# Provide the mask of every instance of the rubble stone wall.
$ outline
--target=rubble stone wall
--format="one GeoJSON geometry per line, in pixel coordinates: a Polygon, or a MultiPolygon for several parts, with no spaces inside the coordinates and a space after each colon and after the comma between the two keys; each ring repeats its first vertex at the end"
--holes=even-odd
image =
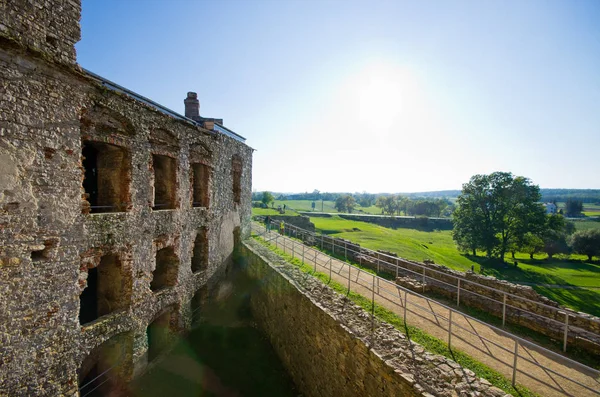
{"type": "Polygon", "coordinates": [[[306,237],[305,242],[373,269],[396,274],[396,264],[399,268],[397,283],[416,292],[423,292],[423,268],[425,268],[425,291],[435,292],[456,301],[458,283],[457,278],[461,278],[460,304],[480,309],[502,318],[504,297],[506,294],[506,321],[532,329],[559,341],[563,341],[566,315],[569,323],[568,343],[593,351],[600,354],[600,319],[587,313],[578,313],[562,306],[535,291],[532,287],[517,284],[491,277],[468,272],[456,271],[434,263],[419,263],[406,260],[390,252],[382,252],[378,258],[370,251],[362,249],[360,245],[350,241],[325,235],[318,235],[314,238],[306,237]]]}
{"type": "Polygon", "coordinates": [[[473,372],[442,356],[428,353],[419,345],[408,341],[405,336],[389,324],[371,318],[370,314],[324,284],[300,271],[255,241],[249,240],[243,243],[244,258],[247,262],[247,270],[252,277],[261,281],[260,286],[251,296],[251,308],[256,319],[269,338],[276,351],[302,393],[308,396],[506,396],[503,391],[490,385],[486,380],[476,377],[473,372]]]}
{"type": "Polygon", "coordinates": [[[16,0],[2,3],[0,27],[0,267],[0,390],[10,396],[55,395],[77,395],[78,371],[83,361],[91,352],[116,335],[132,335],[132,351],[126,355],[132,362],[122,364],[120,372],[125,380],[145,365],[147,345],[146,326],[167,310],[174,310],[173,329],[184,330],[189,323],[189,301],[196,291],[223,272],[232,259],[235,229],[240,227],[242,238],[250,233],[252,149],[240,141],[169,116],[125,94],[109,90],[80,70],[74,62],[74,44],[79,38],[79,0],[35,1],[16,0]],[[128,170],[121,178],[126,187],[118,192],[122,206],[113,212],[92,213],[83,185],[84,175],[82,149],[86,141],[125,148],[128,170]],[[124,292],[116,306],[122,308],[83,325],[79,323],[80,295],[87,285],[89,270],[97,266],[105,255],[119,257],[124,292]],[[175,208],[170,210],[152,209],[154,197],[152,154],[166,155],[176,159],[175,208]],[[171,247],[180,264],[176,270],[176,286],[155,292],[150,290],[157,249],[171,247]],[[210,207],[192,207],[191,165],[195,162],[204,163],[210,168],[210,207]],[[191,261],[195,236],[202,227],[207,229],[209,265],[206,269],[192,274],[191,261]],[[235,203],[232,160],[235,155],[242,159],[240,201],[235,203]]]}

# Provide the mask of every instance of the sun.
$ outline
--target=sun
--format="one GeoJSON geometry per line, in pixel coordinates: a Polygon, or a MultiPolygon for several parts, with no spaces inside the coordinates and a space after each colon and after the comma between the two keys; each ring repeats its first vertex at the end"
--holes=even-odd
{"type": "Polygon", "coordinates": [[[376,128],[389,129],[405,116],[411,98],[414,94],[415,86],[407,70],[392,64],[382,63],[376,63],[362,70],[356,82],[356,97],[358,108],[357,114],[359,122],[376,128]]]}

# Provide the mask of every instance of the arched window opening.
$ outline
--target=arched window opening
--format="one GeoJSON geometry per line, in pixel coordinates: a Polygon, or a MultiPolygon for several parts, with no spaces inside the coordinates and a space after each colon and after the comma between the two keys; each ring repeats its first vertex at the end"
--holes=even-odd
{"type": "Polygon", "coordinates": [[[129,333],[122,333],[114,336],[96,348],[85,358],[80,367],[78,373],[78,383],[79,395],[82,397],[98,397],[112,395],[122,395],[127,389],[127,383],[131,375],[132,361],[133,336],[129,333]]]}
{"type": "Polygon", "coordinates": [[[177,314],[175,307],[171,307],[160,315],[148,326],[146,331],[148,340],[148,361],[149,363],[153,361],[170,347],[173,342],[176,335],[177,327],[177,314]]]}

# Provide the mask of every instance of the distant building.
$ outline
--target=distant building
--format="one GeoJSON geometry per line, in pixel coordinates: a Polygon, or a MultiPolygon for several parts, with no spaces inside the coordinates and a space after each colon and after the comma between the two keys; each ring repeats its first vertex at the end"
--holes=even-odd
{"type": "Polygon", "coordinates": [[[556,214],[557,212],[557,207],[555,204],[551,203],[546,203],[542,204],[544,205],[547,214],[556,214]]]}

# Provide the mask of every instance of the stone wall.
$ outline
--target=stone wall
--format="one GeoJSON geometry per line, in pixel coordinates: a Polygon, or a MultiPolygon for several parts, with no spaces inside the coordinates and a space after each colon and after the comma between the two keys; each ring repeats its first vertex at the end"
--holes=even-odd
{"type": "Polygon", "coordinates": [[[249,274],[254,278],[261,281],[260,288],[251,295],[251,306],[254,316],[271,341],[276,351],[302,393],[309,396],[505,396],[504,392],[445,357],[428,353],[421,346],[409,342],[404,335],[390,325],[373,318],[365,311],[317,280],[301,272],[255,241],[246,241],[243,246],[249,274]]]}
{"type": "Polygon", "coordinates": [[[357,215],[340,213],[339,216],[344,219],[367,222],[394,229],[399,228],[433,229],[446,230],[450,230],[454,227],[451,219],[439,218],[417,217],[405,217],[383,216],[379,216],[357,215]]]}
{"type": "MultiPolygon", "coordinates": [[[[279,222],[283,220],[286,225],[292,225],[311,232],[315,232],[315,225],[311,222],[309,217],[305,216],[296,216],[274,215],[270,215],[271,220],[277,224],[273,226],[277,228],[279,227],[279,222]]],[[[264,221],[264,217],[260,218],[264,221]]]]}
{"type": "MultiPolygon", "coordinates": [[[[166,114],[126,94],[108,90],[74,64],[74,44],[79,38],[79,0],[35,1],[16,0],[1,3],[0,40],[0,248],[0,391],[9,395],[76,395],[79,373],[86,358],[121,338],[126,362],[119,365],[120,378],[127,380],[144,368],[148,349],[147,326],[159,317],[175,333],[189,326],[189,300],[210,278],[217,277],[232,260],[235,232],[246,237],[250,231],[252,149],[238,140],[166,114]],[[120,269],[118,289],[97,288],[113,306],[102,306],[101,311],[113,310],[93,321],[80,325],[81,295],[90,284],[96,268],[107,261],[117,261],[112,266],[120,269]],[[118,152],[118,173],[113,169],[115,161],[98,162],[98,173],[112,181],[104,183],[105,196],[97,196],[114,204],[114,208],[93,208],[90,192],[85,189],[86,166],[83,151],[87,144],[99,148],[120,148],[107,154],[114,160],[118,152]],[[169,157],[174,162],[173,209],[162,210],[154,204],[155,188],[153,154],[169,157]],[[210,171],[208,207],[193,207],[192,163],[206,164],[210,171]],[[155,276],[157,251],[168,247],[169,280],[176,285],[152,292],[149,285],[155,276]],[[208,266],[193,274],[191,266],[195,239],[201,229],[207,233],[208,266]],[[234,195],[233,158],[241,159],[239,201],[234,195]]],[[[100,278],[112,273],[97,271],[100,278]]]]}
{"type": "Polygon", "coordinates": [[[565,316],[569,316],[568,342],[577,346],[600,354],[600,319],[586,313],[578,313],[562,306],[535,291],[532,287],[515,284],[489,276],[479,275],[472,272],[460,272],[432,263],[421,263],[409,261],[399,257],[394,253],[382,251],[378,259],[373,252],[362,249],[360,245],[347,240],[324,235],[306,239],[305,242],[374,269],[396,274],[396,265],[400,266],[397,283],[418,293],[425,291],[441,294],[455,301],[457,296],[457,278],[462,278],[460,304],[480,309],[502,318],[504,294],[506,292],[506,321],[526,327],[561,341],[564,336],[565,316]],[[423,286],[423,268],[425,268],[425,285],[423,286]],[[384,255],[392,256],[394,259],[388,258],[384,255]]]}

